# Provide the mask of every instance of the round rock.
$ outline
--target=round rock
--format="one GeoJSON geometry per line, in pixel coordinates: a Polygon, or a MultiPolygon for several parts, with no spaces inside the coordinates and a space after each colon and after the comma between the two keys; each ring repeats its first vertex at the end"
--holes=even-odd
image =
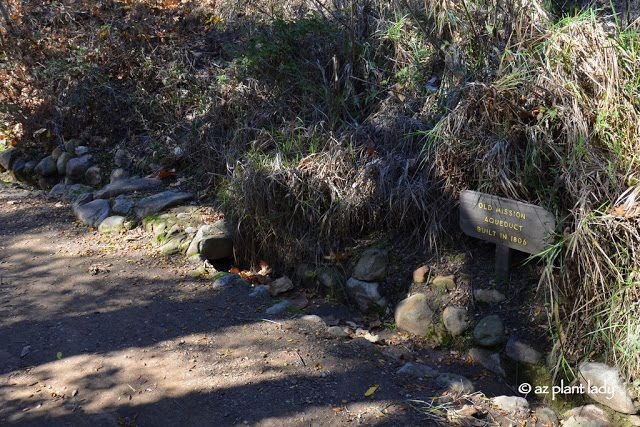
{"type": "Polygon", "coordinates": [[[370,249],[364,252],[358,261],[354,270],[352,277],[358,280],[371,282],[375,282],[383,279],[386,275],[386,269],[388,261],[388,252],[384,249],[370,249]]]}
{"type": "Polygon", "coordinates": [[[0,169],[3,171],[7,170],[11,170],[14,163],[18,158],[19,154],[16,149],[10,149],[0,153],[0,169]]]}
{"type": "Polygon", "coordinates": [[[443,312],[443,322],[448,332],[453,336],[458,336],[465,332],[468,327],[469,323],[468,312],[465,307],[457,306],[447,306],[443,312]]]}
{"type": "Polygon", "coordinates": [[[449,373],[441,373],[436,379],[436,383],[441,386],[446,387],[450,390],[456,392],[469,394],[474,392],[475,390],[473,383],[467,378],[461,375],[449,373]]]}
{"type": "Polygon", "coordinates": [[[504,326],[498,315],[491,315],[480,320],[480,321],[474,330],[474,339],[478,345],[485,347],[494,347],[502,344],[506,339],[504,328],[504,326]]]}
{"type": "Polygon", "coordinates": [[[63,152],[60,147],[55,147],[51,154],[52,159],[57,162],[58,159],[63,152]]]}
{"type": "Polygon", "coordinates": [[[70,187],[62,183],[57,183],[51,190],[47,196],[47,198],[51,199],[55,199],[57,200],[61,199],[64,194],[68,191],[69,188],[70,187]]]}
{"type": "Polygon", "coordinates": [[[508,341],[506,345],[505,352],[508,357],[516,361],[521,362],[532,364],[536,364],[541,360],[542,354],[527,344],[520,341],[516,338],[512,336],[508,341]]]}
{"type": "Polygon", "coordinates": [[[72,154],[68,153],[69,152],[64,152],[58,158],[56,163],[57,171],[59,175],[64,176],[66,171],[66,167],[69,160],[73,158],[72,154]]]}
{"type": "Polygon", "coordinates": [[[547,424],[557,425],[559,421],[557,416],[554,411],[550,408],[546,407],[547,408],[540,408],[535,411],[535,414],[539,422],[544,425],[547,424]]]}
{"type": "Polygon", "coordinates": [[[66,166],[66,173],[67,177],[74,180],[78,180],[82,179],[87,171],[91,165],[91,155],[83,155],[85,156],[70,159],[66,166]]]}
{"type": "Polygon", "coordinates": [[[43,177],[49,177],[57,174],[58,172],[57,168],[56,163],[51,156],[49,156],[42,159],[35,168],[35,173],[43,177]]]}
{"type": "Polygon", "coordinates": [[[284,313],[288,308],[292,306],[291,302],[286,300],[269,307],[266,311],[267,314],[275,315],[284,313]]]}
{"type": "Polygon", "coordinates": [[[475,289],[474,292],[474,297],[477,301],[481,302],[494,304],[499,303],[506,300],[506,296],[500,292],[495,289],[475,289]]]}
{"type": "Polygon", "coordinates": [[[124,229],[125,217],[121,216],[111,216],[104,219],[100,224],[98,228],[99,232],[104,233],[118,233],[124,229]]]}
{"type": "Polygon", "coordinates": [[[122,168],[118,168],[114,170],[113,170],[110,175],[110,183],[113,183],[117,181],[123,180],[128,178],[128,174],[126,170],[122,168]]]}
{"type": "Polygon", "coordinates": [[[387,306],[387,300],[380,294],[379,283],[362,281],[352,277],[348,279],[346,286],[347,292],[362,312],[374,311],[387,306]]]}
{"type": "Polygon", "coordinates": [[[622,378],[618,369],[598,362],[588,362],[580,366],[579,370],[580,376],[580,380],[588,396],[600,403],[618,412],[629,414],[635,414],[638,412],[633,402],[632,394],[624,380],[622,378]]]}
{"type": "Polygon", "coordinates": [[[503,395],[492,398],[492,403],[497,406],[504,410],[509,411],[519,407],[528,408],[529,404],[527,400],[521,397],[515,396],[510,396],[503,395]]]}
{"type": "Polygon", "coordinates": [[[411,296],[401,301],[398,305],[395,312],[395,319],[397,328],[416,335],[423,336],[428,336],[432,330],[433,318],[434,314],[428,304],[426,294],[419,293],[411,296]]]}
{"type": "Polygon", "coordinates": [[[79,206],[74,209],[74,212],[77,218],[82,222],[91,226],[99,224],[106,218],[109,216],[110,209],[108,201],[103,199],[99,199],[79,206]]]}
{"type": "Polygon", "coordinates": [[[93,186],[97,186],[101,184],[102,178],[102,172],[100,168],[96,166],[92,166],[87,169],[85,173],[85,180],[89,185],[93,186]]]}

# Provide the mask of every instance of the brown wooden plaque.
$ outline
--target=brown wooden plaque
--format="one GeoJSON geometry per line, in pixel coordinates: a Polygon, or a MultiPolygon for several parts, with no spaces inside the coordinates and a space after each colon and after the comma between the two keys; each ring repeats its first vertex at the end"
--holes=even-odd
{"type": "Polygon", "coordinates": [[[460,227],[465,234],[524,252],[532,254],[537,254],[549,248],[555,227],[555,218],[551,213],[541,207],[473,191],[464,191],[460,197],[460,227]]]}

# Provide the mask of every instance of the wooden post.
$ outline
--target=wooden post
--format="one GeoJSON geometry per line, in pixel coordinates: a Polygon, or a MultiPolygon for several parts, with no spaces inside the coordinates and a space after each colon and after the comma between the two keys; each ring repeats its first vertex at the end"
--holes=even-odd
{"type": "Polygon", "coordinates": [[[495,272],[498,277],[502,280],[509,281],[510,277],[511,253],[511,249],[505,245],[496,244],[495,261],[495,272]]]}

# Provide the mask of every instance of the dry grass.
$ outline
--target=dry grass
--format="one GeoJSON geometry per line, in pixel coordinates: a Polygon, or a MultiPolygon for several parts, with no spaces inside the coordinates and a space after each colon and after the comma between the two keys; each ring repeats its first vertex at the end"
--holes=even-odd
{"type": "Polygon", "coordinates": [[[638,284],[635,250],[639,243],[635,220],[635,187],[627,190],[628,177],[637,169],[638,119],[639,106],[634,98],[638,92],[635,35],[606,33],[597,15],[588,13],[556,24],[532,19],[515,32],[525,37],[514,37],[504,49],[494,78],[471,82],[461,86],[457,105],[436,127],[434,133],[440,146],[439,167],[448,172],[448,185],[460,191],[475,182],[474,187],[486,192],[536,203],[556,212],[563,231],[558,245],[546,253],[548,269],[541,281],[546,284],[556,318],[550,320],[557,334],[559,354],[557,368],[562,368],[565,361],[574,362],[590,354],[616,362],[628,379],[636,380],[639,372],[638,334],[640,330],[635,302],[638,284]],[[627,198],[614,203],[630,209],[613,216],[606,210],[621,194],[627,198]]]}

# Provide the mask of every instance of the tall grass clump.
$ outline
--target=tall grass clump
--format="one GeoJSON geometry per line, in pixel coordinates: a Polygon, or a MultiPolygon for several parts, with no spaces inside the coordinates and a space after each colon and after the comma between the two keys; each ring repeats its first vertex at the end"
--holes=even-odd
{"type": "MultiPolygon", "coordinates": [[[[610,33],[605,31],[600,17],[592,10],[553,22],[536,2],[513,2],[511,7],[496,12],[496,16],[508,16],[508,10],[517,11],[512,20],[504,20],[502,28],[512,28],[511,35],[502,42],[496,38],[483,49],[491,53],[485,60],[446,62],[455,80],[454,69],[462,70],[467,81],[452,85],[456,102],[430,132],[438,153],[436,161],[440,170],[446,172],[447,184],[456,193],[468,187],[541,205],[555,212],[559,221],[558,244],[542,255],[548,266],[542,278],[552,305],[552,324],[556,340],[557,369],[564,368],[590,354],[616,362],[629,379],[638,379],[638,333],[640,326],[636,311],[635,296],[638,290],[636,248],[638,244],[635,217],[635,187],[628,188],[629,179],[637,168],[638,123],[637,37],[634,30],[610,33]]],[[[468,24],[467,40],[458,40],[458,51],[474,52],[474,39],[490,40],[491,33],[484,33],[478,22],[471,28],[472,18],[467,25],[463,20],[451,31],[461,33],[468,24]]],[[[480,9],[491,14],[490,4],[480,9]]]]}
{"type": "Polygon", "coordinates": [[[259,96],[257,102],[247,110],[251,125],[237,131],[234,137],[247,148],[229,164],[230,175],[224,190],[230,215],[237,219],[245,257],[255,262],[268,255],[272,261],[290,265],[302,259],[318,258],[353,244],[358,238],[383,229],[408,231],[415,239],[435,245],[437,237],[443,233],[447,210],[442,207],[452,207],[428,158],[430,151],[426,149],[428,125],[416,112],[433,93],[424,93],[424,85],[434,75],[427,66],[432,49],[417,25],[407,17],[409,12],[371,1],[356,1],[348,3],[337,2],[324,6],[319,3],[303,17],[282,10],[273,15],[263,14],[259,24],[236,49],[235,79],[259,96]]]}

